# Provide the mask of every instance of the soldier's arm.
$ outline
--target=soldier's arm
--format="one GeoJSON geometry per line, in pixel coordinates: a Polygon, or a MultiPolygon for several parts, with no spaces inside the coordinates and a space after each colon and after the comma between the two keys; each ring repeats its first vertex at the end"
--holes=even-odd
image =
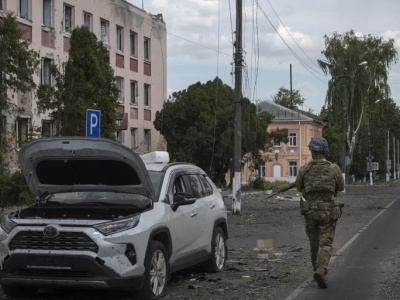
{"type": "Polygon", "coordinates": [[[345,187],[343,176],[341,171],[339,167],[340,166],[335,165],[334,172],[335,172],[336,182],[336,191],[343,191],[345,187]]]}
{"type": "Polygon", "coordinates": [[[296,187],[299,192],[302,192],[303,188],[303,177],[304,169],[305,168],[301,167],[298,174],[295,182],[294,183],[296,187]]]}

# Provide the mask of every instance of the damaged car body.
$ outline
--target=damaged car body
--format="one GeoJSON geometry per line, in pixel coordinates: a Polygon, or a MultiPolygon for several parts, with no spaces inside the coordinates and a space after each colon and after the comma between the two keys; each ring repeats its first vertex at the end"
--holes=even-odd
{"type": "Polygon", "coordinates": [[[157,299],[163,296],[171,272],[202,263],[211,272],[221,271],[225,263],[227,253],[226,240],[228,236],[226,210],[221,195],[203,170],[193,165],[182,163],[169,163],[168,152],[156,152],[141,156],[121,144],[109,140],[78,137],[38,139],[22,147],[19,156],[22,171],[30,189],[37,197],[37,203],[4,216],[1,223],[0,236],[0,283],[7,296],[22,297],[34,294],[41,287],[75,287],[120,290],[140,295],[145,299],[157,299]]]}

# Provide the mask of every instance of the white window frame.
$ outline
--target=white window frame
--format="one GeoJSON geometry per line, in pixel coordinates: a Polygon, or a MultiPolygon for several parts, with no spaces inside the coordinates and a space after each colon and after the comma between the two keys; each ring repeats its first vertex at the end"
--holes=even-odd
{"type": "Polygon", "coordinates": [[[132,31],[130,31],[130,55],[136,57],[137,57],[137,50],[138,34],[136,32],[132,31]]]}
{"type": "Polygon", "coordinates": [[[53,0],[42,0],[42,26],[53,27],[53,0]],[[49,7],[46,6],[49,5],[49,7]],[[45,9],[48,8],[48,10],[45,9]]]}
{"type": "Polygon", "coordinates": [[[18,17],[23,19],[30,20],[31,12],[31,1],[29,0],[18,0],[18,17]],[[27,5],[27,13],[25,14],[23,14],[21,10],[22,8],[22,2],[25,2],[27,5]]]}
{"type": "Polygon", "coordinates": [[[84,11],[83,12],[83,26],[87,27],[91,32],[93,31],[93,15],[91,13],[84,11]],[[86,16],[89,17],[89,22],[88,26],[86,26],[85,22],[85,18],[86,16]]]}
{"type": "Polygon", "coordinates": [[[48,137],[53,137],[54,135],[54,125],[53,121],[49,120],[42,120],[42,129],[41,131],[42,137],[46,137],[48,136],[43,135],[44,132],[43,131],[45,125],[48,125],[49,127],[49,135],[48,137]]]}
{"type": "Polygon", "coordinates": [[[68,4],[64,3],[63,8],[63,31],[66,33],[72,33],[72,32],[74,25],[74,7],[68,4]],[[67,28],[67,21],[66,12],[66,8],[70,8],[71,9],[70,24],[69,28],[67,28]]]}
{"type": "Polygon", "coordinates": [[[273,140],[273,147],[281,147],[281,141],[275,138],[273,140]]]}
{"type": "Polygon", "coordinates": [[[130,99],[130,104],[136,106],[138,105],[138,82],[134,80],[131,80],[130,83],[130,94],[131,92],[130,99]]]}
{"type": "Polygon", "coordinates": [[[261,177],[265,177],[266,173],[265,172],[266,170],[265,165],[261,165],[259,168],[259,173],[260,171],[259,176],[261,177]]]}
{"type": "Polygon", "coordinates": [[[51,73],[51,65],[53,60],[48,58],[42,58],[41,73],[41,83],[44,84],[52,85],[53,81],[51,73]]]}
{"type": "Polygon", "coordinates": [[[24,143],[25,144],[28,141],[29,135],[30,122],[30,118],[22,117],[18,117],[16,121],[17,144],[17,149],[20,149],[24,143]],[[27,122],[25,124],[21,123],[23,122],[27,122]]]}
{"type": "Polygon", "coordinates": [[[143,99],[144,106],[149,107],[150,107],[151,103],[151,85],[145,83],[144,86],[144,90],[143,94],[144,98],[143,99]]]}
{"type": "Polygon", "coordinates": [[[151,129],[144,129],[144,143],[145,151],[150,151],[151,149],[151,129]]]}
{"type": "Polygon", "coordinates": [[[0,11],[5,11],[5,7],[4,0],[0,0],[0,11]]]}
{"type": "Polygon", "coordinates": [[[109,44],[109,21],[101,18],[100,21],[100,39],[103,43],[104,44],[108,46],[109,44]],[[105,24],[105,28],[103,30],[103,24],[105,24]]]}
{"type": "Polygon", "coordinates": [[[137,148],[138,146],[138,128],[131,128],[131,149],[133,150],[137,148]]]}
{"type": "Polygon", "coordinates": [[[119,92],[118,97],[118,101],[121,103],[125,102],[124,101],[124,78],[119,76],[116,77],[116,82],[119,92]]]}
{"type": "Polygon", "coordinates": [[[296,177],[297,175],[297,162],[295,161],[289,161],[289,177],[296,177]]]}
{"type": "Polygon", "coordinates": [[[124,48],[124,28],[122,26],[116,25],[116,50],[123,52],[124,48]]]}
{"type": "Polygon", "coordinates": [[[292,147],[296,147],[297,145],[297,133],[289,133],[289,146],[292,147]]]}
{"type": "Polygon", "coordinates": [[[144,60],[150,62],[151,58],[151,39],[146,37],[144,37],[144,43],[143,41],[144,51],[144,60]]]}

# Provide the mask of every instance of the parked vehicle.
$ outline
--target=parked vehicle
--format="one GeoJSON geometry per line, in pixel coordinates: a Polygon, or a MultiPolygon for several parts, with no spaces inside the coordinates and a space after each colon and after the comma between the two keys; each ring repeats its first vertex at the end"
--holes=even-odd
{"type": "Polygon", "coordinates": [[[168,152],[154,152],[141,156],[121,144],[105,139],[78,137],[37,139],[21,148],[19,156],[22,171],[32,192],[36,194],[38,201],[35,205],[10,213],[2,218],[0,233],[0,284],[7,295],[14,297],[29,297],[42,287],[75,287],[122,290],[141,295],[142,299],[157,299],[163,296],[171,273],[200,263],[209,272],[217,272],[223,269],[227,256],[227,211],[221,195],[204,171],[194,165],[185,163],[170,163],[168,152]]]}

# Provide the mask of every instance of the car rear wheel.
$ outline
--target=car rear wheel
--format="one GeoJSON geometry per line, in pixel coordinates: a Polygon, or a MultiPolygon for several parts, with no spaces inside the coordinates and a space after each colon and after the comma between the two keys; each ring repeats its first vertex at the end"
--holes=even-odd
{"type": "Polygon", "coordinates": [[[170,271],[168,258],[166,250],[163,244],[157,241],[153,241],[151,244],[145,259],[145,273],[144,284],[141,293],[141,299],[158,299],[164,296],[170,271]]]}
{"type": "Polygon", "coordinates": [[[26,288],[15,286],[6,285],[2,285],[2,288],[4,292],[7,296],[16,298],[25,297],[30,297],[34,295],[37,291],[39,289],[33,288],[26,288]]]}
{"type": "Polygon", "coordinates": [[[227,256],[227,252],[226,239],[225,234],[221,227],[216,227],[214,231],[213,237],[211,243],[212,248],[211,251],[211,256],[210,260],[203,264],[204,270],[209,273],[215,273],[220,271],[224,268],[227,256]]]}

